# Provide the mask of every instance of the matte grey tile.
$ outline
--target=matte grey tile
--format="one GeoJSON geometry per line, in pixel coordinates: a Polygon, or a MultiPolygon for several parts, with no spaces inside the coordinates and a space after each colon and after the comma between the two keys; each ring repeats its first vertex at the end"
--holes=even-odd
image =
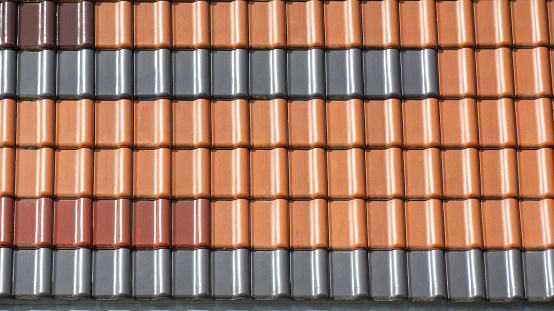
{"type": "Polygon", "coordinates": [[[172,271],[173,275],[172,281],[173,291],[173,296],[177,299],[187,299],[210,298],[210,249],[197,249],[195,250],[173,250],[173,256],[172,261],[173,267],[172,271]]]}
{"type": "Polygon", "coordinates": [[[134,53],[135,70],[134,87],[134,96],[138,99],[147,99],[172,98],[172,88],[171,75],[172,71],[171,60],[171,50],[167,49],[159,49],[155,50],[135,50],[134,53]]]}
{"type": "Polygon", "coordinates": [[[131,287],[131,267],[132,261],[131,257],[132,251],[129,249],[122,248],[118,249],[110,249],[94,250],[93,255],[93,267],[92,271],[93,277],[93,283],[92,294],[95,299],[110,300],[125,298],[129,298],[132,296],[131,287]]]}
{"type": "Polygon", "coordinates": [[[434,249],[426,251],[409,251],[407,254],[408,282],[409,298],[415,300],[427,300],[446,299],[447,294],[445,268],[445,259],[443,250],[434,249]]]}
{"type": "Polygon", "coordinates": [[[364,94],[365,98],[374,99],[397,98],[401,97],[400,68],[400,60],[399,51],[396,49],[388,49],[384,50],[363,50],[363,68],[364,94]]]}
{"type": "Polygon", "coordinates": [[[370,295],[373,300],[384,300],[388,301],[393,300],[406,299],[408,295],[406,269],[406,258],[404,250],[397,249],[388,251],[369,251],[368,254],[370,284],[369,282],[370,295]]]}
{"type": "Polygon", "coordinates": [[[10,297],[12,289],[12,271],[13,265],[12,267],[13,252],[12,248],[6,247],[2,247],[0,250],[0,298],[10,297]]]}
{"type": "Polygon", "coordinates": [[[405,98],[415,98],[438,97],[439,88],[438,83],[438,68],[437,51],[433,49],[425,49],[423,50],[404,50],[400,52],[401,58],[402,95],[405,98]]]}
{"type": "Polygon", "coordinates": [[[94,50],[80,50],[78,51],[57,51],[57,85],[56,90],[58,98],[78,99],[85,98],[93,98],[95,94],[94,92],[95,62],[95,54],[94,50]]]}
{"type": "Polygon", "coordinates": [[[298,98],[302,99],[315,98],[325,98],[325,63],[324,50],[320,49],[311,49],[309,50],[287,50],[287,86],[289,98],[298,98]]]}
{"type": "Polygon", "coordinates": [[[334,251],[330,252],[330,291],[332,299],[349,300],[365,299],[369,298],[369,280],[368,261],[367,250],[362,249],[349,251],[334,251]]]}
{"type": "Polygon", "coordinates": [[[158,249],[154,250],[133,250],[133,296],[137,299],[148,299],[171,298],[171,250],[169,249],[158,249]]]}
{"type": "Polygon", "coordinates": [[[40,248],[38,249],[22,249],[14,250],[14,256],[13,260],[14,269],[12,293],[14,297],[21,299],[34,299],[47,297],[51,297],[52,263],[52,250],[48,248],[40,248]]]}
{"type": "Polygon", "coordinates": [[[82,248],[69,250],[53,250],[53,268],[52,295],[56,298],[66,299],[89,298],[91,295],[91,269],[92,253],[90,249],[82,248]]]}
{"type": "Polygon", "coordinates": [[[525,296],[528,300],[535,301],[542,301],[554,299],[554,249],[547,249],[549,250],[537,251],[523,251],[523,267],[525,290],[525,296]]]}
{"type": "Polygon", "coordinates": [[[211,252],[211,290],[213,298],[218,299],[232,299],[249,298],[251,289],[250,282],[250,251],[247,249],[238,249],[234,250],[215,250],[211,252]]]}
{"type": "Polygon", "coordinates": [[[244,49],[237,49],[233,50],[211,50],[211,94],[212,98],[223,99],[248,98],[249,94],[248,85],[249,63],[248,50],[244,49]]]}
{"type": "Polygon", "coordinates": [[[133,50],[121,49],[123,50],[111,51],[96,51],[96,58],[95,62],[96,70],[95,79],[96,97],[103,99],[128,99],[133,98],[133,64],[133,50]]]}
{"type": "Polygon", "coordinates": [[[54,98],[56,94],[55,90],[56,84],[56,51],[52,50],[44,50],[40,51],[19,51],[17,65],[18,63],[17,78],[17,95],[21,98],[37,99],[54,98]]]}
{"type": "Polygon", "coordinates": [[[291,251],[291,272],[290,276],[291,288],[291,296],[295,299],[305,299],[309,300],[318,299],[325,299],[329,298],[329,259],[327,250],[318,249],[316,250],[309,250],[291,251]]]}
{"type": "Polygon", "coordinates": [[[13,50],[0,50],[0,98],[15,98],[16,94],[16,81],[17,55],[17,51],[13,50]]]}
{"type": "Polygon", "coordinates": [[[512,249],[511,250],[493,251],[485,251],[485,271],[487,295],[487,299],[494,301],[506,301],[519,300],[524,298],[521,252],[520,250],[512,249]]]}
{"type": "Polygon", "coordinates": [[[208,98],[210,97],[210,79],[211,75],[210,64],[210,51],[205,49],[198,49],[196,50],[191,50],[173,51],[173,93],[174,97],[179,99],[208,98]]]}
{"type": "Polygon", "coordinates": [[[252,265],[251,269],[252,277],[252,297],[255,299],[277,299],[290,297],[290,262],[289,251],[284,249],[265,251],[252,251],[251,254],[252,265]]]}
{"type": "Polygon", "coordinates": [[[363,98],[363,78],[362,53],[360,49],[353,48],[346,50],[326,50],[325,52],[326,84],[326,94],[327,98],[363,98]]]}
{"type": "Polygon", "coordinates": [[[471,250],[457,251],[449,251],[445,252],[446,260],[447,285],[448,289],[448,298],[452,300],[469,301],[482,299],[486,299],[486,293],[484,273],[483,255],[482,250],[476,249],[471,250]]]}
{"type": "Polygon", "coordinates": [[[286,98],[287,94],[286,81],[286,50],[280,49],[273,49],[269,50],[250,50],[249,66],[250,96],[254,98],[286,98]]]}

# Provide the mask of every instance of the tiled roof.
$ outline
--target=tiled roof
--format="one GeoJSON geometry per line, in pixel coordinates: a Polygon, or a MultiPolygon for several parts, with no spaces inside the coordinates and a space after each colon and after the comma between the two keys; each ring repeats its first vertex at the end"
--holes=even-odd
{"type": "Polygon", "coordinates": [[[515,301],[554,300],[554,130],[553,123],[554,5],[553,0],[448,0],[168,1],[0,2],[0,296],[9,300],[42,298],[143,299],[274,299],[515,301]]]}

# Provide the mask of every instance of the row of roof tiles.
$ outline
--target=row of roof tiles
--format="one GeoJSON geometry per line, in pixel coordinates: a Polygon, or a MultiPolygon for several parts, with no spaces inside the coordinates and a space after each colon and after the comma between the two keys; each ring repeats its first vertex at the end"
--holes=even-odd
{"type": "Polygon", "coordinates": [[[550,286],[554,279],[551,273],[553,250],[524,252],[518,250],[492,251],[471,250],[463,251],[446,251],[441,250],[417,251],[392,250],[388,251],[329,251],[320,249],[307,251],[274,250],[270,251],[250,251],[246,249],[210,251],[206,249],[172,251],[165,249],[133,251],[126,249],[92,251],[84,248],[73,250],[53,250],[46,248],[29,250],[0,248],[0,296],[27,299],[47,298],[66,299],[92,298],[102,300],[133,298],[142,300],[166,298],[187,299],[211,298],[216,299],[256,299],[269,300],[282,299],[317,300],[331,299],[336,300],[439,300],[448,299],[460,301],[484,300],[501,301],[516,301],[526,299],[533,301],[546,301],[554,299],[554,292],[550,286]]]}
{"type": "Polygon", "coordinates": [[[105,101],[96,100],[62,101],[46,100],[32,101],[0,100],[0,147],[13,147],[34,148],[48,147],[60,149],[91,148],[136,148],[143,149],[166,148],[184,149],[191,148],[252,148],[256,149],[287,148],[299,149],[316,148],[342,149],[349,148],[396,148],[419,149],[432,147],[445,149],[468,148],[491,149],[506,148],[529,149],[554,147],[553,111],[551,98],[521,99],[477,100],[473,99],[451,100],[428,99],[420,100],[323,100],[315,99],[306,101],[278,99],[272,100],[178,100],[135,101],[131,100],[105,101]]]}
{"type": "Polygon", "coordinates": [[[221,49],[252,48],[312,48],[317,47],[340,48],[351,47],[384,48],[396,47],[409,48],[458,47],[547,46],[554,42],[554,33],[552,29],[554,22],[553,2],[545,0],[498,0],[486,1],[476,0],[442,1],[428,0],[408,1],[404,0],[290,1],[238,1],[188,1],[178,2],[164,1],[134,2],[130,1],[62,3],[47,1],[36,3],[2,2],[2,14],[0,47],[29,49],[80,48],[116,49],[123,48],[176,48],[180,49],[211,48],[221,49]]]}
{"type": "Polygon", "coordinates": [[[358,200],[340,201],[315,200],[303,201],[273,200],[269,201],[227,200],[177,200],[133,201],[128,199],[108,200],[75,199],[71,200],[33,199],[13,199],[0,197],[0,246],[24,249],[32,249],[44,247],[63,249],[88,248],[106,249],[123,248],[148,249],[162,248],[193,249],[200,248],[223,249],[249,248],[258,250],[277,249],[327,249],[336,250],[369,249],[379,250],[400,249],[418,250],[435,249],[463,250],[468,249],[485,249],[489,250],[510,249],[538,250],[554,248],[554,199],[536,200],[447,200],[405,201],[401,200],[373,201],[358,200]]]}
{"type": "Polygon", "coordinates": [[[218,199],[249,198],[261,199],[282,198],[307,199],[341,199],[362,198],[379,199],[400,198],[413,199],[446,198],[450,199],[473,198],[520,198],[529,199],[554,198],[554,151],[550,148],[531,150],[500,149],[486,150],[469,149],[440,150],[436,148],[403,150],[397,148],[366,150],[362,149],[330,150],[320,149],[298,150],[275,149],[267,150],[250,150],[243,148],[223,150],[195,149],[173,150],[162,148],[153,150],[111,149],[97,149],[55,150],[50,148],[22,149],[0,148],[1,177],[0,194],[7,196],[75,198],[80,197],[115,198],[214,198],[218,199]]]}

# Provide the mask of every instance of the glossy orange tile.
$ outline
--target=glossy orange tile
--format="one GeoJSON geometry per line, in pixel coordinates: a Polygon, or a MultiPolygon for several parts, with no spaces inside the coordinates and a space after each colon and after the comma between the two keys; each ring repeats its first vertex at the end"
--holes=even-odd
{"type": "Polygon", "coordinates": [[[326,200],[320,199],[305,201],[290,201],[290,245],[291,249],[326,249],[329,247],[328,214],[328,205],[326,200]]]}
{"type": "Polygon", "coordinates": [[[211,196],[210,187],[210,172],[211,168],[210,161],[211,157],[210,150],[206,148],[199,148],[195,149],[172,150],[172,197],[182,199],[189,199],[208,198],[211,196]]]}
{"type": "Polygon", "coordinates": [[[232,199],[246,198],[250,198],[250,177],[249,150],[244,148],[240,148],[230,150],[218,149],[211,149],[211,194],[212,198],[232,199]]]}
{"type": "Polygon", "coordinates": [[[329,248],[333,250],[341,250],[366,249],[368,245],[367,240],[368,236],[367,232],[366,207],[366,202],[362,199],[356,199],[347,201],[329,201],[328,205],[329,229],[329,248]]]}
{"type": "Polygon", "coordinates": [[[133,248],[140,249],[148,249],[169,248],[171,245],[171,204],[169,200],[163,199],[151,201],[141,200],[133,202],[133,234],[132,238],[133,248]]]}
{"type": "Polygon", "coordinates": [[[302,199],[306,199],[327,198],[327,193],[326,153],[325,149],[316,148],[307,150],[289,150],[289,157],[288,161],[289,167],[289,194],[291,198],[302,199]]]}
{"type": "Polygon", "coordinates": [[[552,96],[552,85],[550,67],[549,50],[545,47],[537,47],[539,48],[527,49],[513,49],[513,61],[515,88],[515,97],[531,97],[533,98],[540,97],[552,96]]]}
{"type": "Polygon", "coordinates": [[[60,101],[56,101],[56,146],[59,148],[71,148],[94,147],[94,100],[83,99],[85,100],[73,101],[66,100],[60,101]]]}
{"type": "Polygon", "coordinates": [[[521,226],[522,248],[528,250],[539,250],[554,248],[554,232],[552,228],[554,225],[554,201],[551,199],[545,199],[543,200],[524,200],[519,202],[519,207],[521,226]]]}
{"type": "Polygon", "coordinates": [[[289,143],[291,147],[307,148],[320,147],[326,147],[326,116],[325,109],[326,105],[324,100],[316,99],[306,101],[294,100],[289,100],[288,105],[288,123],[289,143]]]}
{"type": "Polygon", "coordinates": [[[512,43],[512,39],[510,13],[510,0],[473,0],[476,45],[479,47],[491,47],[510,46],[512,43]]]}
{"type": "Polygon", "coordinates": [[[152,150],[134,150],[133,169],[133,196],[136,198],[148,198],[152,199],[167,198],[171,198],[172,170],[171,158],[172,154],[171,149],[163,148],[152,150]]]}
{"type": "Polygon", "coordinates": [[[484,248],[487,250],[516,249],[521,248],[521,235],[519,214],[518,201],[515,199],[506,199],[504,200],[486,200],[481,202],[483,229],[483,234],[484,248]]]}
{"type": "Polygon", "coordinates": [[[94,149],[94,184],[93,189],[95,198],[130,198],[133,193],[133,150],[128,148],[122,148],[118,149],[94,149]]]}
{"type": "Polygon", "coordinates": [[[292,49],[320,48],[324,48],[324,14],[323,1],[319,0],[297,1],[292,1],[290,0],[286,2],[287,28],[287,48],[292,49]]]}
{"type": "Polygon", "coordinates": [[[443,195],[443,191],[441,167],[441,153],[439,148],[430,148],[421,150],[404,150],[403,155],[404,163],[405,197],[411,199],[426,199],[441,198],[443,195]]]}
{"type": "Polygon", "coordinates": [[[93,193],[93,180],[94,174],[93,169],[94,153],[93,149],[86,148],[65,150],[55,150],[55,176],[54,195],[59,198],[73,198],[92,197],[93,193]]]}
{"type": "Polygon", "coordinates": [[[519,192],[520,198],[527,199],[554,198],[554,151],[550,148],[540,148],[542,149],[530,150],[518,150],[517,158],[518,162],[519,192]]]}
{"type": "Polygon", "coordinates": [[[359,148],[342,150],[327,150],[327,167],[328,189],[328,197],[335,199],[345,199],[364,198],[366,197],[365,160],[365,154],[363,149],[359,148]]]}
{"type": "Polygon", "coordinates": [[[365,133],[366,147],[378,147],[382,148],[387,147],[403,147],[403,135],[402,102],[398,99],[389,99],[384,101],[378,100],[364,101],[365,133]]]}
{"type": "Polygon", "coordinates": [[[212,239],[211,244],[212,249],[225,249],[250,248],[250,234],[249,221],[250,217],[249,213],[250,209],[248,200],[240,199],[239,200],[223,201],[212,201],[212,212],[211,235],[212,239]]]}
{"type": "Polygon", "coordinates": [[[481,217],[481,202],[477,199],[469,199],[467,200],[455,200],[443,201],[445,243],[445,247],[450,250],[463,250],[479,248],[483,248],[482,220],[481,217]]]}
{"type": "Polygon", "coordinates": [[[172,6],[171,1],[163,0],[157,0],[153,2],[134,2],[134,47],[137,49],[153,49],[172,48],[172,6]]]}
{"type": "Polygon", "coordinates": [[[366,205],[367,213],[367,221],[368,245],[369,249],[381,249],[385,250],[396,249],[402,249],[406,247],[406,238],[405,217],[404,202],[401,200],[378,201],[367,201],[366,205]]]}
{"type": "Polygon", "coordinates": [[[513,42],[513,46],[547,46],[549,42],[548,15],[546,3],[546,0],[510,0],[511,12],[511,19],[513,42]]]}
{"type": "Polygon", "coordinates": [[[345,148],[362,147],[365,145],[364,128],[364,105],[362,100],[356,99],[351,99],[346,101],[342,100],[328,100],[326,104],[326,117],[327,139],[327,146],[331,148],[345,148]]]}
{"type": "Polygon", "coordinates": [[[16,151],[12,148],[0,148],[0,170],[2,173],[0,176],[0,196],[15,196],[15,174],[16,168],[15,157],[16,151]]]}
{"type": "Polygon", "coordinates": [[[465,98],[467,99],[451,100],[440,100],[439,102],[441,131],[441,146],[448,148],[479,147],[479,128],[477,108],[477,103],[475,99],[465,98]]]}
{"type": "Polygon", "coordinates": [[[92,200],[87,198],[80,198],[82,199],[57,200],[54,202],[53,225],[53,241],[54,247],[59,248],[73,249],[78,248],[92,248],[93,226],[93,207],[92,200]]]}
{"type": "Polygon", "coordinates": [[[398,5],[398,0],[381,0],[377,1],[373,0],[361,0],[362,27],[363,35],[363,48],[396,48],[400,47],[400,29],[398,5]]]}
{"type": "Polygon", "coordinates": [[[250,229],[251,245],[252,249],[266,249],[270,250],[277,249],[288,249],[290,244],[289,221],[289,201],[282,199],[266,201],[251,201],[250,206],[250,229]]]}
{"type": "Polygon", "coordinates": [[[149,148],[172,147],[172,125],[171,121],[172,111],[172,104],[171,100],[165,99],[161,99],[154,101],[134,101],[134,139],[135,147],[142,148],[149,148]]]}
{"type": "Polygon", "coordinates": [[[129,147],[133,147],[133,101],[131,100],[108,101],[104,100],[97,100],[95,103],[95,143],[97,148],[108,148],[129,147]]]}
{"type": "Polygon", "coordinates": [[[519,148],[535,148],[550,147],[554,146],[554,136],[552,108],[552,102],[550,98],[538,98],[540,99],[528,100],[516,100],[515,103],[516,121],[517,127],[517,140],[519,148]]]}
{"type": "Polygon", "coordinates": [[[214,49],[227,49],[248,48],[248,10],[247,1],[243,0],[237,0],[233,1],[210,1],[211,17],[211,47],[214,49]]]}
{"type": "Polygon", "coordinates": [[[361,48],[362,44],[361,11],[360,0],[352,0],[330,1],[328,0],[324,2],[325,38],[325,44],[326,48],[337,48],[341,49],[350,48],[361,48]]]}
{"type": "Polygon", "coordinates": [[[435,48],[438,46],[437,37],[436,10],[435,1],[431,0],[422,0],[418,1],[406,0],[399,0],[400,34],[401,48],[435,48]]]}
{"type": "Polygon", "coordinates": [[[501,149],[499,150],[480,150],[480,154],[481,192],[482,198],[514,198],[518,197],[518,180],[516,149],[501,149]]]}
{"type": "Polygon", "coordinates": [[[210,2],[203,0],[196,0],[192,1],[172,1],[172,23],[173,47],[176,49],[191,49],[210,48],[211,44],[210,31],[210,2]]]}
{"type": "Polygon", "coordinates": [[[441,249],[445,246],[444,237],[443,208],[441,200],[427,200],[423,201],[408,201],[405,203],[406,225],[406,245],[407,249],[416,250],[441,249]]]}
{"type": "Polygon", "coordinates": [[[53,247],[53,201],[51,198],[42,198],[38,199],[19,199],[15,200],[14,215],[14,247],[20,249],[33,249],[45,247],[49,248],[53,247]]]}
{"type": "Polygon", "coordinates": [[[282,49],[286,48],[286,19],[285,0],[272,0],[270,1],[248,1],[249,35],[249,47],[255,49],[278,49],[276,48],[282,49]]]}
{"type": "Polygon", "coordinates": [[[49,148],[33,149],[21,149],[16,149],[15,184],[15,196],[21,198],[53,197],[54,192],[54,149],[49,148]]]}
{"type": "Polygon", "coordinates": [[[511,48],[500,48],[498,49],[477,49],[475,52],[476,74],[477,86],[477,96],[487,98],[514,97],[514,84],[511,48]]]}
{"type": "Polygon", "coordinates": [[[248,101],[239,99],[239,100],[228,101],[218,100],[211,101],[212,143],[214,147],[230,148],[233,147],[247,147],[250,145],[249,112],[249,105],[248,101]]]}
{"type": "Polygon", "coordinates": [[[517,143],[517,139],[515,117],[515,111],[513,99],[503,98],[505,99],[493,100],[480,100],[477,102],[479,121],[479,138],[480,146],[486,148],[498,148],[515,147],[517,143]]]}
{"type": "Polygon", "coordinates": [[[439,47],[451,48],[474,47],[475,45],[474,20],[473,15],[473,0],[467,0],[454,1],[446,0],[438,0],[436,3],[437,23],[438,43],[439,47]]]}
{"type": "Polygon", "coordinates": [[[132,201],[129,199],[119,199],[115,200],[95,200],[93,204],[93,244],[94,248],[101,249],[128,248],[132,248],[132,201]]]}
{"type": "Polygon", "coordinates": [[[11,147],[15,145],[16,141],[16,101],[12,99],[2,99],[0,102],[0,147],[11,147]]]}
{"type": "Polygon", "coordinates": [[[398,148],[389,148],[385,149],[365,149],[366,184],[368,198],[373,199],[399,199],[404,198],[404,183],[403,162],[402,149],[398,148]]]}
{"type": "Polygon", "coordinates": [[[481,194],[479,163],[479,151],[474,148],[464,148],[466,149],[441,150],[442,157],[443,194],[444,198],[455,199],[479,198],[481,194]]]}
{"type": "Polygon", "coordinates": [[[289,188],[288,153],[287,149],[280,148],[265,150],[260,149],[256,150],[250,150],[250,175],[251,197],[259,199],[286,199],[289,195],[289,188]]]}
{"type": "Polygon", "coordinates": [[[440,96],[444,98],[457,98],[476,97],[477,90],[475,68],[475,56],[473,48],[461,48],[463,49],[447,50],[440,50],[438,53],[438,65],[440,96]]]}
{"type": "Polygon", "coordinates": [[[186,148],[209,147],[211,146],[211,130],[210,101],[205,99],[200,99],[192,101],[173,101],[173,108],[172,112],[173,120],[173,134],[172,136],[174,148],[186,148]]]}
{"type": "Polygon", "coordinates": [[[128,49],[133,48],[133,2],[124,0],[120,1],[114,2],[95,2],[95,45],[97,49],[128,49]]]}
{"type": "Polygon", "coordinates": [[[17,107],[16,144],[20,147],[53,147],[55,142],[55,102],[52,100],[39,100],[37,101],[17,101],[17,107]]]}
{"type": "MultiPolygon", "coordinates": [[[[252,147],[257,148],[284,147],[288,147],[288,125],[287,100],[283,99],[276,99],[272,100],[250,100],[250,137],[252,147]]],[[[257,3],[265,3],[263,2],[254,2],[257,3]]]]}
{"type": "Polygon", "coordinates": [[[441,143],[440,140],[440,122],[439,103],[437,99],[429,98],[428,99],[418,100],[402,100],[403,130],[404,146],[410,148],[416,148],[439,147],[441,143]]]}

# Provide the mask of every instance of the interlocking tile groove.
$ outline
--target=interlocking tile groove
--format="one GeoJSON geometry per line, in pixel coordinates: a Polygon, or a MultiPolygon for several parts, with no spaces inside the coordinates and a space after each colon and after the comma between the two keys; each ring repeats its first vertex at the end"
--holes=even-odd
{"type": "Polygon", "coordinates": [[[399,51],[396,49],[388,49],[384,50],[362,50],[363,67],[364,98],[378,98],[401,97],[400,74],[400,62],[399,51]]]}
{"type": "MultiPolygon", "coordinates": [[[[249,50],[249,82],[250,98],[287,98],[286,65],[287,51],[282,49],[272,49],[270,50],[249,50]]],[[[253,2],[256,3],[265,3],[263,2],[253,2]]],[[[280,2],[278,0],[273,2],[280,2]]]]}
{"type": "Polygon", "coordinates": [[[95,200],[93,204],[93,248],[100,249],[130,248],[132,244],[132,221],[133,213],[131,200],[127,199],[119,199],[115,200],[95,200]]]}
{"type": "Polygon", "coordinates": [[[53,250],[52,283],[52,296],[57,299],[66,299],[91,298],[91,285],[92,277],[91,273],[92,253],[91,249],[82,248],[71,250],[53,250]]]}
{"type": "MultiPolygon", "coordinates": [[[[56,2],[52,1],[42,1],[44,2],[32,3],[18,3],[18,28],[17,32],[18,38],[18,47],[24,49],[56,49],[56,8],[57,10],[56,2]]],[[[62,19],[64,14],[62,13],[62,19]]]]}
{"type": "Polygon", "coordinates": [[[333,251],[329,253],[329,262],[330,298],[336,300],[352,300],[365,299],[369,298],[368,258],[366,250],[352,250],[354,251],[342,252],[333,251]]]}
{"type": "Polygon", "coordinates": [[[328,299],[330,294],[329,285],[329,251],[322,249],[315,250],[295,250],[291,251],[291,260],[290,264],[291,274],[290,280],[291,286],[291,297],[294,299],[313,300],[320,299],[328,299]]]}
{"type": "Polygon", "coordinates": [[[366,204],[365,200],[357,199],[346,201],[330,201],[328,204],[329,208],[328,215],[329,221],[328,225],[329,235],[329,248],[333,250],[342,250],[363,249],[367,249],[367,239],[366,204]]]}
{"type": "Polygon", "coordinates": [[[56,21],[57,33],[57,47],[63,49],[90,49],[94,48],[94,27],[95,23],[94,19],[95,3],[91,1],[81,1],[83,2],[71,3],[57,3],[56,21]]]}
{"type": "Polygon", "coordinates": [[[412,1],[408,0],[399,0],[400,38],[402,48],[437,48],[437,36],[436,13],[435,1],[431,0],[412,1]]]}
{"type": "Polygon", "coordinates": [[[248,249],[237,249],[233,250],[217,250],[211,251],[211,293],[213,298],[218,299],[233,299],[250,298],[251,287],[250,262],[250,253],[248,249]]]}
{"type": "Polygon", "coordinates": [[[56,97],[56,51],[52,50],[43,50],[41,51],[19,51],[17,57],[17,96],[21,98],[31,98],[35,99],[52,98],[56,97]]]}
{"type": "Polygon", "coordinates": [[[517,249],[509,249],[511,250],[493,251],[487,251],[484,256],[487,298],[492,301],[513,301],[520,300],[524,298],[521,251],[517,249]]]}
{"type": "Polygon", "coordinates": [[[483,238],[481,208],[481,202],[477,199],[469,199],[465,200],[451,200],[443,201],[444,224],[445,248],[451,250],[463,250],[483,248],[483,238]]]}
{"type": "Polygon", "coordinates": [[[388,301],[404,299],[408,298],[408,286],[405,250],[399,249],[391,250],[373,250],[368,252],[368,257],[370,276],[370,296],[377,301],[388,301]]]}
{"type": "Polygon", "coordinates": [[[133,2],[122,0],[124,1],[112,2],[95,2],[95,45],[97,49],[129,49],[133,48],[133,2]]]}
{"type": "Polygon", "coordinates": [[[24,299],[28,299],[47,298],[51,296],[52,264],[52,249],[48,248],[40,248],[38,249],[17,249],[13,251],[13,271],[12,294],[15,298],[24,299]]]}
{"type": "Polygon", "coordinates": [[[550,229],[554,223],[554,201],[551,199],[545,199],[541,200],[522,200],[519,204],[521,226],[522,248],[526,250],[541,250],[554,248],[554,237],[553,233],[550,229]]]}
{"type": "Polygon", "coordinates": [[[287,47],[286,32],[286,5],[284,0],[274,0],[272,1],[248,1],[248,16],[249,28],[248,32],[249,36],[249,47],[256,49],[283,49],[287,47]]]}
{"type": "Polygon", "coordinates": [[[171,217],[172,224],[171,225],[172,232],[171,239],[171,247],[179,249],[187,249],[206,248],[211,245],[211,234],[210,230],[211,224],[211,212],[210,201],[206,199],[199,199],[197,200],[181,200],[172,202],[171,217]]]}
{"type": "Polygon", "coordinates": [[[408,286],[409,298],[413,300],[438,300],[447,298],[447,291],[444,250],[440,249],[435,249],[424,251],[407,251],[407,264],[408,286]]]}
{"type": "Polygon", "coordinates": [[[93,204],[92,199],[79,199],[55,200],[54,204],[53,219],[53,243],[56,248],[67,248],[71,249],[78,248],[91,248],[93,235],[93,204]]]}
{"type": "Polygon", "coordinates": [[[436,5],[438,45],[442,48],[451,48],[474,47],[475,45],[474,18],[473,7],[473,0],[463,0],[457,1],[441,0],[437,0],[436,5]]]}
{"type": "Polygon", "coordinates": [[[138,99],[167,98],[171,98],[172,94],[172,83],[171,76],[172,72],[171,63],[172,54],[170,49],[157,49],[153,51],[134,51],[134,97],[138,99]]]}
{"type": "Polygon", "coordinates": [[[94,281],[92,285],[92,295],[95,299],[102,300],[112,300],[122,298],[128,298],[132,297],[132,274],[132,250],[125,248],[120,248],[111,250],[93,250],[93,262],[92,277],[94,281]]]}
{"type": "Polygon", "coordinates": [[[290,245],[290,240],[289,217],[290,213],[289,208],[289,201],[282,199],[275,200],[259,200],[251,201],[250,206],[250,231],[251,245],[252,249],[258,250],[289,249],[290,245]]]}
{"type": "Polygon", "coordinates": [[[171,11],[172,5],[171,1],[162,0],[158,0],[154,2],[133,2],[134,10],[134,19],[133,23],[134,27],[134,47],[137,49],[166,49],[172,47],[172,34],[171,30],[172,26],[171,11]]]}
{"type": "Polygon", "coordinates": [[[362,51],[356,48],[352,48],[347,50],[325,50],[326,88],[326,98],[360,98],[363,96],[362,65],[362,51]]]}
{"type": "Polygon", "coordinates": [[[251,275],[252,279],[251,290],[251,297],[254,299],[271,299],[290,298],[290,260],[289,251],[285,249],[276,249],[278,250],[256,251],[251,251],[251,275]]]}
{"type": "Polygon", "coordinates": [[[479,249],[469,249],[471,250],[453,251],[445,251],[447,285],[448,299],[460,301],[465,301],[484,300],[486,296],[485,279],[483,257],[483,251],[479,249]]]}
{"type": "Polygon", "coordinates": [[[405,209],[403,200],[397,200],[379,201],[366,201],[367,217],[368,248],[374,250],[404,249],[406,245],[405,209]]]}
{"type": "Polygon", "coordinates": [[[175,299],[188,299],[211,298],[210,287],[210,249],[196,249],[194,250],[176,250],[172,251],[172,294],[175,299]]]}
{"type": "Polygon", "coordinates": [[[195,0],[197,1],[171,2],[172,8],[172,41],[174,49],[203,49],[210,48],[211,44],[210,37],[210,21],[209,17],[210,11],[210,2],[203,0],[195,0]]]}
{"type": "Polygon", "coordinates": [[[55,143],[56,147],[62,149],[90,147],[95,147],[94,135],[95,129],[94,118],[95,105],[93,100],[84,99],[78,101],[66,100],[56,101],[56,118],[55,143]]]}
{"type": "Polygon", "coordinates": [[[1,18],[0,27],[0,47],[4,49],[11,49],[16,48],[17,42],[16,30],[17,28],[17,20],[18,4],[15,2],[9,2],[7,1],[0,4],[0,14],[1,18]]]}
{"type": "Polygon", "coordinates": [[[546,284],[551,284],[554,277],[552,269],[553,263],[554,250],[549,249],[542,251],[526,251],[522,253],[523,259],[523,273],[525,289],[525,298],[531,301],[547,301],[552,299],[554,295],[554,292],[551,286],[546,284]]]}
{"type": "Polygon", "coordinates": [[[133,251],[132,264],[133,269],[132,284],[133,297],[137,299],[149,299],[170,298],[172,289],[171,284],[171,274],[172,270],[171,257],[171,250],[167,249],[157,249],[151,250],[133,251]]]}

